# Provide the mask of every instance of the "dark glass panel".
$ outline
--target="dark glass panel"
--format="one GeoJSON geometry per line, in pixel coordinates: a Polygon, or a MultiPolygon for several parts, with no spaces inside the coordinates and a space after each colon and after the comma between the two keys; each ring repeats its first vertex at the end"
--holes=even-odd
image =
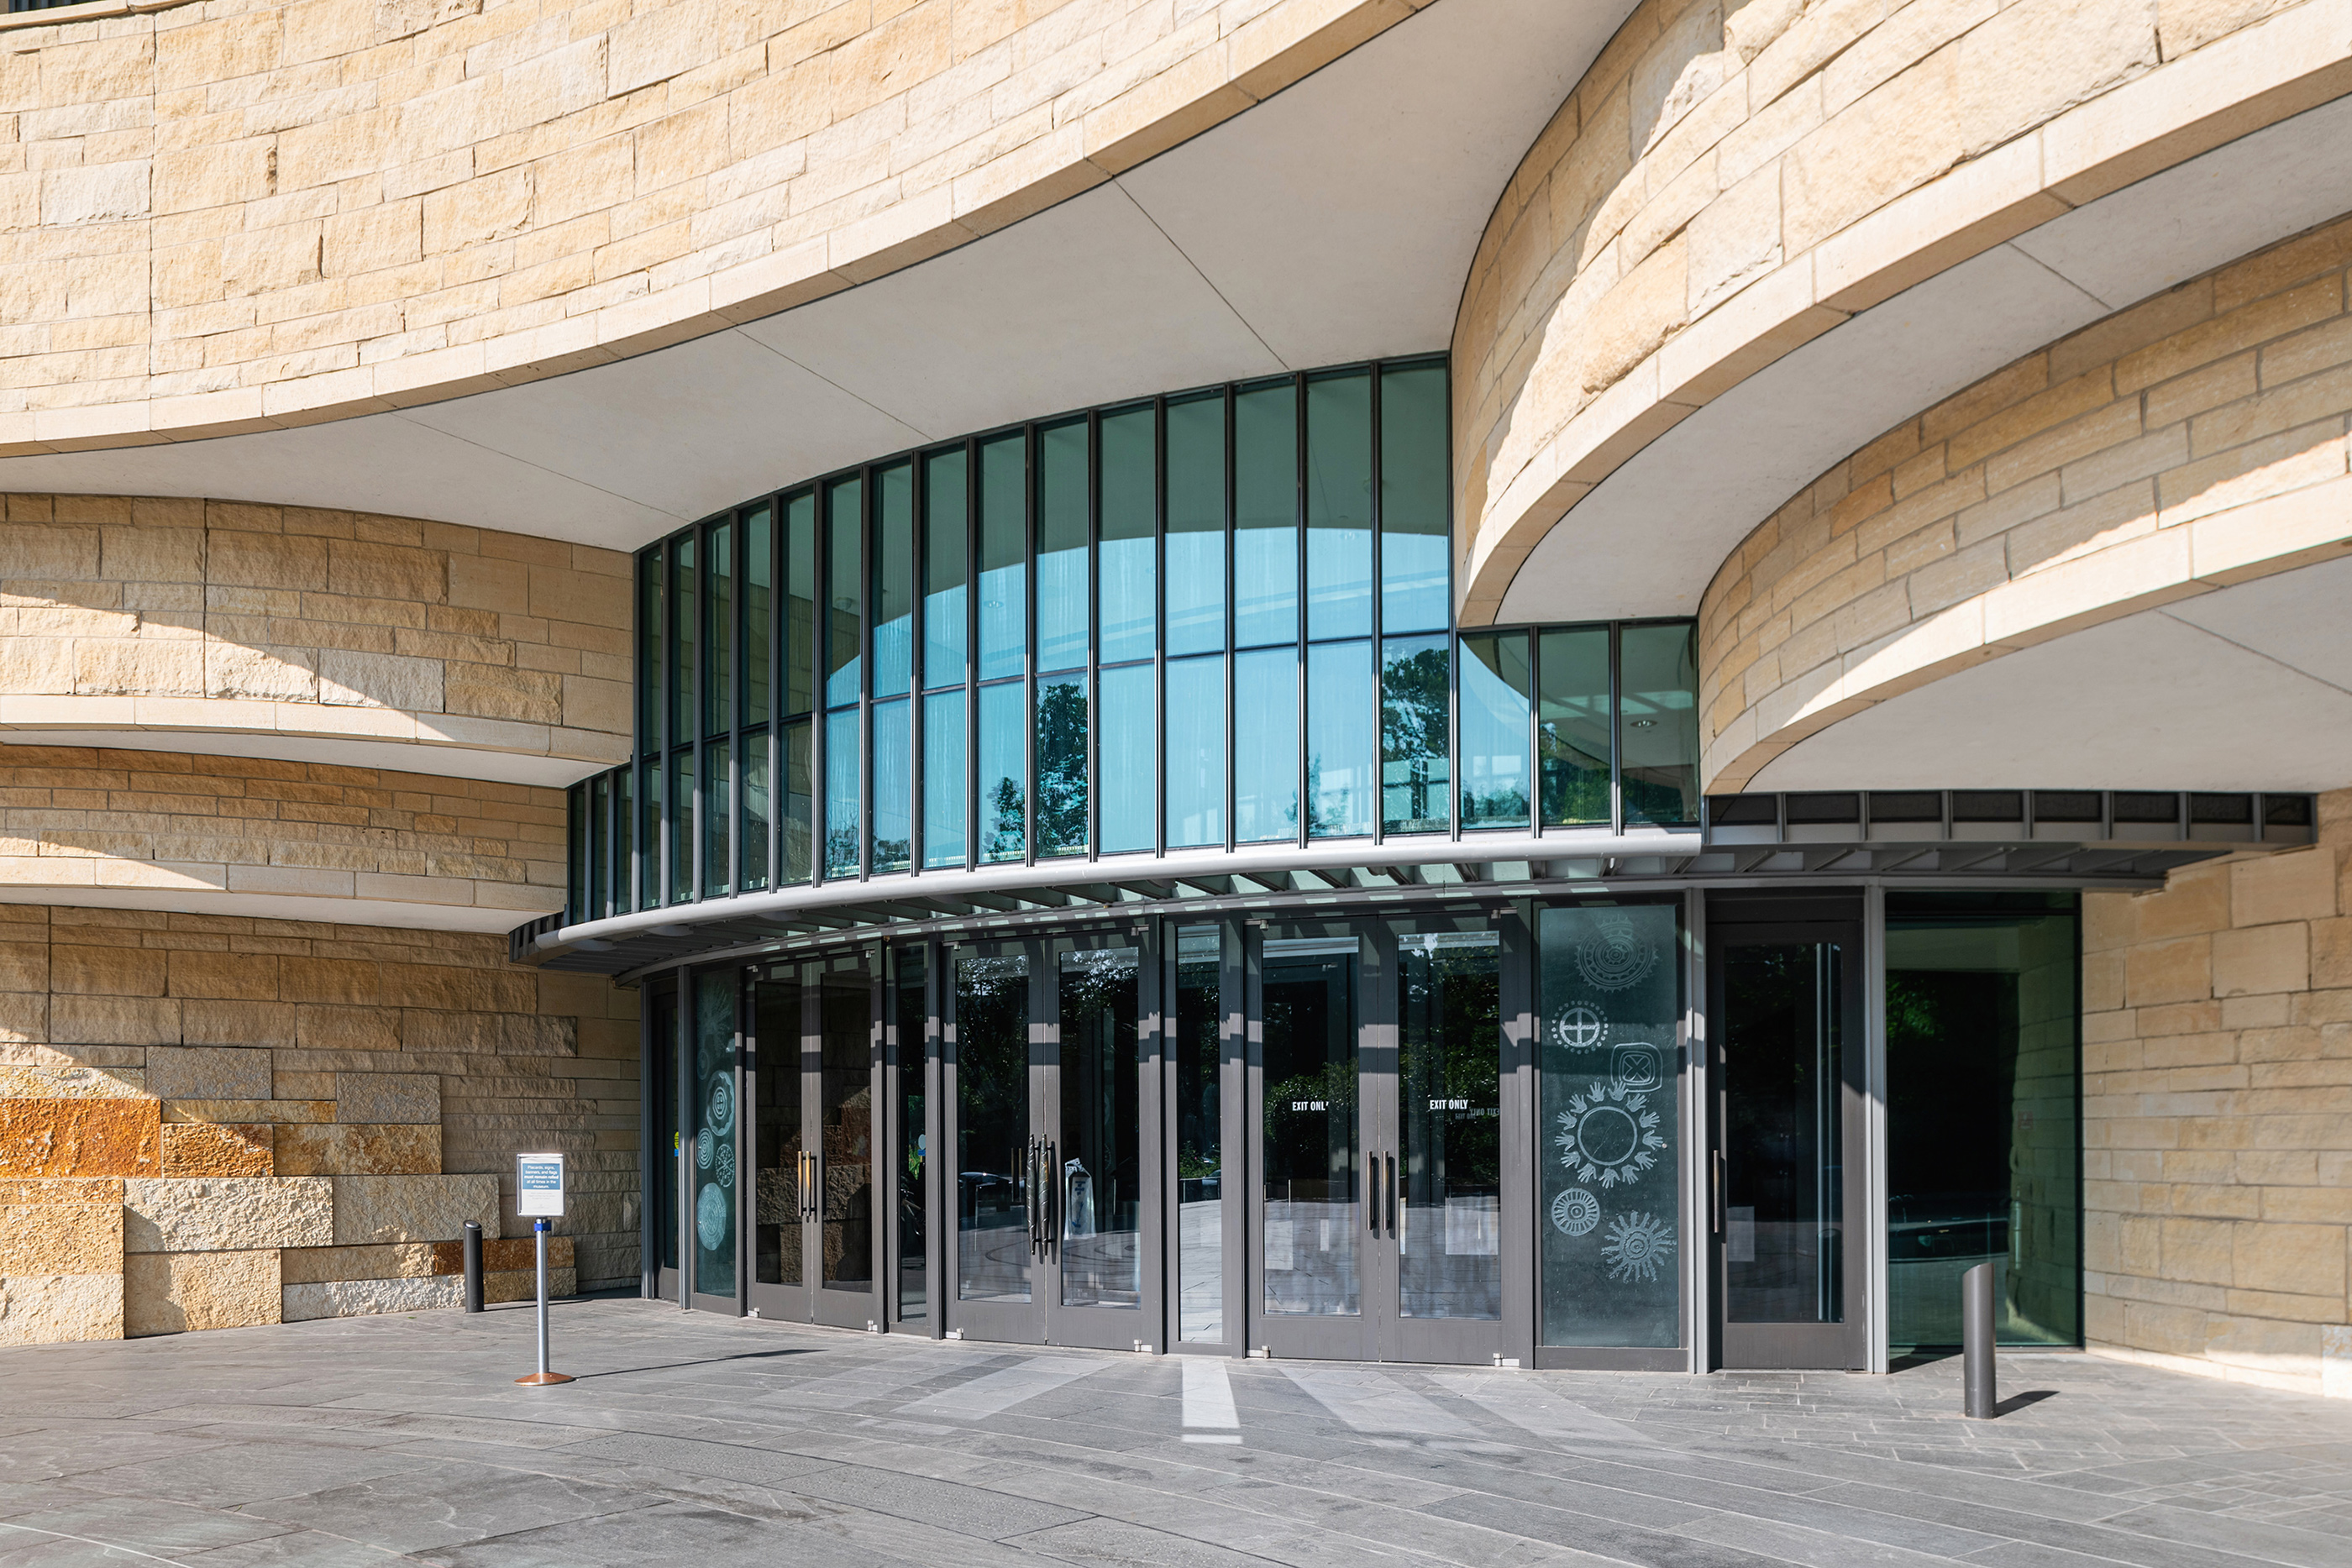
{"type": "Polygon", "coordinates": [[[1371,428],[1370,373],[1361,371],[1308,380],[1307,394],[1307,482],[1308,636],[1312,639],[1365,636],[1371,629],[1371,428]]]}
{"type": "Polygon", "coordinates": [[[690,534],[672,542],[670,550],[668,620],[671,631],[668,667],[668,738],[671,745],[691,737],[694,730],[695,630],[697,622],[695,594],[697,582],[696,541],[690,534]]]}
{"type": "Polygon", "coordinates": [[[813,804],[814,788],[811,722],[803,720],[785,726],[782,731],[783,811],[780,846],[780,879],[786,883],[807,882],[813,872],[813,804]]]}
{"type": "Polygon", "coordinates": [[[703,752],[703,799],[698,816],[701,831],[702,892],[705,897],[723,897],[730,892],[730,833],[732,820],[730,748],[728,741],[721,739],[706,742],[703,752]]]}
{"type": "Polygon", "coordinates": [[[1177,983],[1174,1012],[1177,1082],[1176,1124],[1178,1198],[1177,1291],[1180,1340],[1189,1343],[1221,1343],[1225,1339],[1222,1160],[1221,1024],[1222,1008],[1221,939],[1218,926],[1183,927],[1177,934],[1177,983]]]}
{"type": "Polygon", "coordinates": [[[892,696],[908,692],[912,678],[915,564],[913,471],[911,464],[900,463],[875,473],[877,510],[873,555],[873,695],[892,696]]]}
{"type": "Polygon", "coordinates": [[[655,908],[664,903],[664,852],[667,841],[664,806],[666,770],[663,762],[653,760],[641,764],[640,829],[637,841],[639,856],[638,908],[655,908]]]}
{"type": "Polygon", "coordinates": [[[1295,645],[1235,653],[1234,690],[1248,700],[1236,700],[1234,716],[1234,821],[1236,841],[1245,842],[1296,839],[1299,824],[1299,725],[1297,696],[1298,659],[1295,645]]]}
{"type": "Polygon", "coordinates": [[[703,606],[704,648],[701,733],[719,734],[732,727],[735,665],[735,534],[732,523],[723,522],[712,526],[707,532],[703,606]]]}
{"type": "Polygon", "coordinates": [[[827,570],[824,666],[824,699],[829,707],[856,702],[860,695],[860,643],[864,605],[862,587],[863,485],[854,477],[826,486],[827,570]]]}
{"type": "Polygon", "coordinates": [[[1612,821],[1610,786],[1611,753],[1609,660],[1609,631],[1605,625],[1544,631],[1538,634],[1539,666],[1537,747],[1542,816],[1546,826],[1607,824],[1612,821]]]}
{"type": "Polygon", "coordinates": [[[979,677],[983,680],[1025,674],[1027,641],[1027,515],[1025,440],[1016,434],[980,444],[981,517],[979,602],[979,677]]]}
{"type": "Polygon", "coordinates": [[[1465,828],[1527,828],[1529,824],[1530,796],[1528,757],[1532,676],[1527,632],[1463,636],[1460,697],[1461,812],[1465,828]]]}
{"type": "Polygon", "coordinates": [[[1064,1304],[1132,1309],[1140,1306],[1140,1177],[1139,952],[1131,948],[1063,952],[1058,964],[1059,1193],[1061,1281],[1064,1304]]]}
{"type": "Polygon", "coordinates": [[[668,688],[664,664],[667,600],[665,591],[666,551],[657,546],[639,556],[637,748],[641,751],[654,750],[663,745],[661,696],[668,688]]]}
{"type": "Polygon", "coordinates": [[[962,689],[930,694],[924,698],[923,757],[924,760],[924,865],[928,868],[963,866],[967,861],[967,802],[966,697],[962,689]]]}
{"type": "Polygon", "coordinates": [[[1225,399],[1221,392],[1168,403],[1166,413],[1167,518],[1165,545],[1167,648],[1171,656],[1223,650],[1225,643],[1225,511],[1226,507],[1225,399]]]}
{"type": "Polygon", "coordinates": [[[744,519],[745,543],[743,586],[744,606],[744,701],[742,721],[746,725],[764,723],[772,717],[771,702],[773,622],[776,606],[773,584],[775,564],[774,534],[770,509],[762,506],[749,512],[744,519]]]}
{"type": "Polygon", "coordinates": [[[1154,666],[1148,663],[1102,670],[1099,674],[1096,771],[1102,853],[1151,851],[1155,848],[1156,785],[1154,666]]]}
{"type": "Polygon", "coordinates": [[[754,1279],[762,1284],[797,1285],[803,1282],[803,1225],[800,1207],[800,1157],[803,1150],[803,990],[796,978],[761,979],[753,988],[754,1026],[756,1030],[754,1279]]]}
{"type": "Polygon", "coordinates": [[[929,1257],[925,1186],[927,1143],[926,1046],[928,1029],[925,951],[919,947],[899,948],[895,955],[896,1000],[895,1052],[898,1111],[898,1145],[894,1160],[897,1186],[897,1312],[900,1322],[922,1322],[928,1318],[929,1257]]]}
{"type": "Polygon", "coordinates": [[[1448,716],[1450,703],[1448,639],[1439,636],[1387,639],[1383,642],[1381,699],[1381,806],[1384,833],[1444,831],[1451,824],[1448,716]]]}
{"type": "Polygon", "coordinates": [[[1499,989],[1501,945],[1496,932],[1401,934],[1398,1038],[1399,1153],[1402,1201],[1397,1228],[1400,1310],[1404,1316],[1493,1320],[1501,1317],[1500,1201],[1500,1088],[1503,1065],[1499,989]]]}
{"type": "Polygon", "coordinates": [[[1098,602],[1101,626],[1097,662],[1107,664],[1148,657],[1155,651],[1157,611],[1155,547],[1155,411],[1148,405],[1103,415],[1100,421],[1098,602]]]}
{"type": "Polygon", "coordinates": [[[929,688],[962,683],[968,663],[967,454],[960,447],[925,459],[924,664],[923,681],[929,688]]]}
{"type": "Polygon", "coordinates": [[[743,891],[761,891],[768,887],[772,810],[770,738],[765,732],[745,736],[741,758],[742,802],[738,885],[743,891]]]}
{"type": "Polygon", "coordinates": [[[1038,781],[1037,852],[1040,856],[1084,852],[1087,845],[1088,771],[1087,768],[1088,707],[1084,674],[1041,678],[1037,683],[1036,760],[1038,781]]]}
{"type": "Polygon", "coordinates": [[[1026,744],[1028,724],[1024,686],[1016,681],[980,688],[978,714],[978,790],[980,860],[989,862],[1020,862],[1026,854],[1026,744]]]}
{"type": "Polygon", "coordinates": [[[696,794],[694,756],[689,750],[672,756],[668,798],[672,804],[667,847],[669,868],[668,903],[678,904],[689,901],[694,894],[696,839],[693,831],[696,794]]]}
{"type": "Polygon", "coordinates": [[[1351,952],[1314,951],[1331,943],[1266,941],[1262,972],[1263,1029],[1263,1309],[1269,1313],[1351,1315],[1360,1312],[1358,1190],[1359,1084],[1354,992],[1358,960],[1351,952]]]}
{"type": "Polygon", "coordinates": [[[1382,631],[1386,633],[1444,631],[1449,622],[1448,399],[1444,367],[1433,364],[1382,371],[1381,385],[1381,549],[1382,631]]]}
{"type": "Polygon", "coordinates": [[[597,776],[587,787],[586,819],[583,848],[585,856],[584,904],[574,919],[598,919],[611,914],[612,792],[613,776],[609,773],[597,776]]]}
{"type": "Polygon", "coordinates": [[[739,1130],[737,1124],[736,1025],[737,979],[732,969],[699,975],[695,979],[692,1166],[695,1194],[692,1211],[695,1242],[692,1291],[703,1296],[732,1297],[736,1291],[739,1130]]]}
{"type": "Polygon", "coordinates": [[[679,1113],[677,1036],[678,1016],[677,997],[674,988],[658,991],[653,1000],[647,1072],[651,1073],[656,1135],[653,1145],[657,1249],[661,1267],[675,1270],[679,1267],[679,1185],[684,1143],[679,1113]]]}
{"type": "Polygon", "coordinates": [[[614,839],[612,903],[606,913],[615,915],[632,912],[637,905],[636,883],[639,840],[636,835],[634,784],[637,769],[635,766],[625,766],[614,773],[614,839]]]}
{"type": "Polygon", "coordinates": [[[1030,1129],[1028,965],[1024,956],[961,958],[955,963],[954,1011],[949,1045],[954,1071],[957,1123],[958,1295],[961,1300],[1027,1301],[1031,1299],[1028,1174],[1030,1129]]]}
{"type": "Polygon", "coordinates": [[[1298,453],[1296,386],[1287,380],[1275,384],[1240,390],[1234,397],[1234,643],[1238,648],[1295,641],[1297,635],[1298,453]]]}
{"type": "Polygon", "coordinates": [[[860,741],[858,711],[853,707],[832,712],[824,716],[825,776],[824,806],[824,873],[827,877],[855,876],[859,869],[860,831],[860,741]]]}
{"type": "Polygon", "coordinates": [[[808,712],[814,705],[817,605],[815,498],[811,492],[791,498],[785,505],[784,572],[785,578],[783,711],[793,714],[808,712]]]}
{"type": "Polygon", "coordinates": [[[1663,825],[1696,825],[1700,817],[1695,623],[1626,626],[1621,632],[1621,755],[1625,821],[1663,825]]]}
{"type": "Polygon", "coordinates": [[[1373,731],[1375,709],[1371,647],[1366,641],[1313,645],[1309,650],[1307,737],[1307,789],[1311,807],[1310,837],[1342,837],[1370,833],[1375,805],[1374,764],[1377,745],[1373,731]]]}
{"type": "Polygon", "coordinates": [[[1087,423],[1082,419],[1040,429],[1038,436],[1040,473],[1038,507],[1036,630],[1040,672],[1081,667],[1087,663],[1089,626],[1087,476],[1087,423]]]}
{"type": "Polygon", "coordinates": [[[823,1190],[820,1207],[821,1282],[826,1289],[871,1290],[874,1279],[875,1248],[873,1190],[874,1140],[872,1076],[873,1036],[873,984],[863,967],[826,971],[821,978],[820,1147],[823,1190]]]}
{"type": "MultiPolygon", "coordinates": [[[[1167,841],[1170,848],[1217,846],[1225,841],[1226,703],[1224,658],[1214,653],[1167,662],[1166,745],[1167,841]]],[[[1295,730],[1290,742],[1295,758],[1295,730]]]]}
{"type": "Polygon", "coordinates": [[[869,852],[869,870],[876,873],[903,871],[908,868],[911,852],[912,810],[912,772],[911,699],[903,697],[874,704],[871,708],[872,756],[872,841],[869,852]]]}
{"type": "Polygon", "coordinates": [[[1724,955],[1724,1069],[1725,1312],[1728,1322],[1832,1323],[1843,1322],[1841,1086],[1843,1075],[1840,1000],[1845,952],[1837,943],[1736,945],[1724,955]]]}

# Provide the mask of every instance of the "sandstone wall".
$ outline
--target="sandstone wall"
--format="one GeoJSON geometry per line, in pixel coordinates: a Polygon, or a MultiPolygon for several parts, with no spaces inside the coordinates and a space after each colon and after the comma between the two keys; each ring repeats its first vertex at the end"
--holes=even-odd
{"type": "Polygon", "coordinates": [[[2247,1381],[2352,1398],[2352,789],[2320,797],[2321,843],[2306,850],[2177,872],[2161,893],[2085,894],[2084,984],[2086,1336],[2095,1349],[2247,1381]]]}
{"type": "MultiPolygon", "coordinates": [[[[461,1225],[476,1218],[492,1239],[527,1236],[513,1216],[512,1156],[527,1148],[565,1151],[573,1188],[554,1257],[562,1290],[635,1281],[638,1247],[636,997],[600,977],[541,974],[507,964],[503,937],[84,908],[0,904],[0,1343],[131,1335],[457,1304],[461,1225]]],[[[530,1242],[506,1239],[490,1249],[493,1296],[527,1294],[530,1242]]]]}
{"type": "Polygon", "coordinates": [[[813,299],[952,247],[1094,185],[1266,97],[1407,16],[1423,0],[206,0],[130,16],[14,16],[0,71],[0,455],[268,427],[408,404],[560,373],[813,299]]]}
{"type": "Polygon", "coordinates": [[[1893,429],[1832,469],[1758,528],[1722,566],[1702,600],[1700,624],[1702,773],[1709,791],[1740,789],[1776,755],[1840,719],[1952,672],[2103,621],[2352,549],[2352,314],[2347,311],[2352,219],[2288,241],[2117,314],[2032,354],[1893,429]]]}

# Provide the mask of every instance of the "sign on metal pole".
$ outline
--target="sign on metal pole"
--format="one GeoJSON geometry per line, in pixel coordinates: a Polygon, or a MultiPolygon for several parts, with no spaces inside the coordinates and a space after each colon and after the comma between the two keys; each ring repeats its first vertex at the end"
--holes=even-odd
{"type": "Polygon", "coordinates": [[[568,1383],[574,1378],[550,1370],[549,1316],[550,1291],[549,1260],[549,1218],[564,1214],[565,1187],[562,1154],[557,1153],[519,1155],[517,1176],[517,1214],[532,1218],[536,1247],[538,1372],[517,1379],[519,1384],[541,1385],[568,1383]]]}

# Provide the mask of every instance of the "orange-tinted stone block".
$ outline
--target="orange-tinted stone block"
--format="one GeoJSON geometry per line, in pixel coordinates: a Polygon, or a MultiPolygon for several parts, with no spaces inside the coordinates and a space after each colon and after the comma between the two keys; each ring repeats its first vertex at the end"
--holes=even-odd
{"type": "Polygon", "coordinates": [[[273,1154],[273,1127],[261,1124],[173,1124],[162,1127],[162,1174],[167,1176],[269,1176],[275,1175],[273,1154]]]}
{"type": "Polygon", "coordinates": [[[162,1173],[159,1103],[151,1099],[0,1099],[0,1176],[154,1176],[162,1173]]]}
{"type": "MultiPolygon", "coordinates": [[[[528,1236],[517,1239],[486,1239],[483,1244],[485,1273],[515,1270],[536,1271],[535,1239],[528,1236]]],[[[463,1242],[442,1242],[434,1244],[433,1271],[436,1274],[457,1274],[463,1271],[463,1242]]],[[[550,1271],[574,1266],[573,1238],[557,1235],[550,1237],[550,1271]]]]}

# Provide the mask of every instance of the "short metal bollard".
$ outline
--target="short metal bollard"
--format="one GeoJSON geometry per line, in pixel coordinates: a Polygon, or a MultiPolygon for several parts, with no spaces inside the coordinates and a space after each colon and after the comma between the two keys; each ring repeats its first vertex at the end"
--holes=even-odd
{"type": "Polygon", "coordinates": [[[1995,1351],[1996,1330],[1994,1266],[1984,1262],[1967,1270],[1962,1281],[1963,1344],[1966,1417],[1990,1420],[1997,1416],[1995,1351]]]}
{"type": "Polygon", "coordinates": [[[483,1246],[483,1229],[478,1221],[466,1221],[462,1235],[463,1281],[463,1303],[466,1312],[478,1313],[484,1311],[483,1246]]]}

